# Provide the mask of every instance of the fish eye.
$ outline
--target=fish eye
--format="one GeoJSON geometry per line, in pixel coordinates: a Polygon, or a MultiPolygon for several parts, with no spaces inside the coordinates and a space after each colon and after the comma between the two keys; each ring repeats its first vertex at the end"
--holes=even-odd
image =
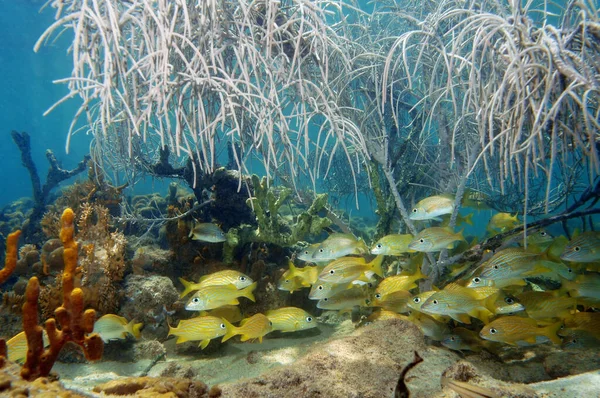
{"type": "Polygon", "coordinates": [[[305,250],[303,253],[307,255],[308,254],[309,254],[308,250],[305,250]]]}
{"type": "Polygon", "coordinates": [[[376,295],[375,293],[375,298],[377,299],[381,299],[381,294],[377,293],[376,295]]]}
{"type": "Polygon", "coordinates": [[[319,252],[322,253],[324,252],[324,249],[319,249],[319,252]]]}
{"type": "Polygon", "coordinates": [[[330,299],[328,298],[323,298],[322,300],[326,302],[330,299]]]}
{"type": "Polygon", "coordinates": [[[377,244],[376,247],[380,249],[382,248],[382,244],[377,244]]]}
{"type": "Polygon", "coordinates": [[[506,297],[505,300],[506,303],[508,304],[512,304],[514,303],[514,299],[510,297],[506,297]]]}
{"type": "Polygon", "coordinates": [[[334,273],[335,275],[335,269],[334,271],[333,269],[329,271],[329,274],[333,275],[334,273]]]}
{"type": "Polygon", "coordinates": [[[227,326],[223,323],[221,323],[220,326],[221,329],[225,329],[226,327],[227,326]]]}
{"type": "Polygon", "coordinates": [[[240,276],[239,279],[241,281],[246,281],[246,277],[244,276],[240,276]]]}
{"type": "Polygon", "coordinates": [[[493,269],[498,270],[499,268],[499,266],[498,265],[494,265],[493,268],[493,269]]]}
{"type": "Polygon", "coordinates": [[[489,330],[491,334],[496,334],[497,332],[498,331],[494,328],[490,328],[490,330],[489,330]]]}
{"type": "Polygon", "coordinates": [[[273,325],[272,321],[269,321],[269,326],[272,326],[273,325]]]}
{"type": "Polygon", "coordinates": [[[547,236],[547,232],[543,231],[542,232],[541,230],[540,235],[543,237],[547,236]]]}
{"type": "Polygon", "coordinates": [[[435,305],[439,304],[438,303],[438,300],[434,300],[431,302],[435,305]]]}
{"type": "Polygon", "coordinates": [[[193,298],[192,301],[194,303],[198,303],[200,301],[199,298],[195,297],[197,298],[193,298]]]}
{"type": "Polygon", "coordinates": [[[323,290],[324,289],[323,285],[319,285],[317,289],[319,290],[323,290]]]}
{"type": "Polygon", "coordinates": [[[477,284],[481,282],[481,278],[480,277],[476,277],[472,279],[473,283],[477,284]]]}
{"type": "Polygon", "coordinates": [[[289,283],[290,281],[291,280],[287,279],[286,278],[285,283],[289,283]]]}
{"type": "Polygon", "coordinates": [[[312,322],[313,318],[312,320],[312,317],[308,316],[307,318],[306,316],[306,321],[308,322],[312,322]]]}
{"type": "Polygon", "coordinates": [[[567,272],[570,273],[572,273],[574,271],[570,268],[568,268],[567,272]]]}
{"type": "Polygon", "coordinates": [[[451,336],[450,339],[450,341],[455,341],[456,340],[454,336],[451,336]]]}
{"type": "Polygon", "coordinates": [[[415,297],[414,299],[413,297],[413,302],[418,304],[421,300],[419,297],[415,297]]]}
{"type": "Polygon", "coordinates": [[[413,213],[417,213],[418,209],[417,211],[417,208],[414,208],[413,211],[413,213]]]}
{"type": "Polygon", "coordinates": [[[572,249],[576,252],[579,252],[580,251],[580,247],[578,246],[576,246],[572,249]]]}
{"type": "Polygon", "coordinates": [[[420,241],[420,243],[424,243],[426,241],[422,238],[418,241],[420,241]]]}

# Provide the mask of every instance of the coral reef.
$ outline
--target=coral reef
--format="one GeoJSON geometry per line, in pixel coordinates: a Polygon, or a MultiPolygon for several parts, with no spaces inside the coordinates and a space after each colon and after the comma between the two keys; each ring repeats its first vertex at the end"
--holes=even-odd
{"type": "Polygon", "coordinates": [[[153,275],[149,276],[133,275],[129,275],[125,281],[125,292],[124,296],[126,300],[122,305],[120,310],[120,314],[128,319],[135,319],[145,325],[142,334],[145,338],[163,338],[167,335],[168,327],[166,320],[167,311],[179,298],[179,294],[172,281],[168,277],[153,275]]]}
{"type": "Polygon", "coordinates": [[[295,222],[288,224],[280,216],[280,208],[289,198],[293,191],[288,188],[275,188],[266,176],[261,179],[253,174],[252,180],[254,191],[254,196],[246,201],[253,210],[258,223],[258,230],[254,230],[248,240],[275,244],[281,246],[290,246],[310,235],[316,236],[332,223],[330,219],[317,215],[324,209],[327,202],[328,194],[317,195],[308,209],[297,216],[295,222]]]}
{"type": "Polygon", "coordinates": [[[74,287],[75,274],[78,263],[78,249],[73,237],[75,216],[72,210],[68,208],[64,212],[62,218],[63,225],[60,236],[64,246],[64,259],[65,267],[62,277],[63,301],[62,306],[56,309],[55,313],[56,319],[52,318],[46,320],[44,328],[38,325],[38,301],[40,293],[40,285],[37,277],[32,277],[29,281],[26,291],[26,301],[23,307],[23,326],[27,339],[28,347],[27,358],[20,374],[26,381],[48,376],[52,367],[64,345],[68,342],[73,342],[81,347],[88,360],[97,360],[101,358],[103,349],[103,342],[98,334],[92,333],[95,320],[95,313],[93,309],[84,310],[83,290],[74,287]],[[42,335],[43,329],[47,332],[50,345],[48,349],[44,349],[42,335]],[[57,329],[56,318],[60,324],[61,330],[57,329]]]}
{"type": "Polygon", "coordinates": [[[40,223],[46,209],[49,199],[50,192],[62,182],[82,172],[91,156],[87,155],[80,162],[77,167],[71,170],[65,170],[61,168],[59,163],[51,150],[46,150],[46,156],[50,166],[47,173],[46,182],[42,185],[35,164],[31,155],[31,141],[28,133],[22,132],[12,131],[11,135],[20,152],[23,165],[29,172],[32,184],[34,204],[32,213],[22,227],[24,237],[27,242],[39,242],[42,238],[42,234],[40,223]]]}
{"type": "Polygon", "coordinates": [[[23,380],[20,375],[20,366],[13,363],[8,363],[5,367],[0,366],[0,395],[4,397],[27,397],[68,398],[81,398],[86,397],[63,387],[59,381],[48,379],[50,378],[41,377],[32,381],[23,380]]]}

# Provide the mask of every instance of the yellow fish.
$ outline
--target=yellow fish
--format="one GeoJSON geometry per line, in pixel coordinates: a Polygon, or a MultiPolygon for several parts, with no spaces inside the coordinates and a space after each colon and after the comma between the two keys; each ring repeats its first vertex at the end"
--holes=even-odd
{"type": "Polygon", "coordinates": [[[495,300],[495,296],[499,293],[499,289],[487,287],[471,289],[463,287],[455,283],[451,283],[442,290],[430,296],[427,300],[421,307],[421,311],[432,314],[446,315],[451,317],[459,322],[470,324],[470,316],[482,320],[485,324],[493,314],[486,306],[484,300],[495,300]]]}
{"type": "Polygon", "coordinates": [[[400,313],[409,311],[407,304],[408,301],[411,300],[412,296],[409,291],[403,290],[400,290],[384,295],[377,293],[374,294],[371,306],[376,307],[380,307],[384,309],[394,311],[400,313]]]}
{"type": "Polygon", "coordinates": [[[433,252],[440,251],[444,249],[454,247],[454,242],[459,241],[465,241],[462,232],[454,233],[450,228],[434,227],[427,228],[418,233],[417,235],[409,245],[410,249],[421,252],[433,252]]]}
{"type": "Polygon", "coordinates": [[[384,256],[380,255],[368,262],[362,257],[343,257],[333,261],[326,266],[321,272],[318,277],[319,281],[335,283],[339,284],[348,283],[359,279],[363,276],[369,281],[373,275],[377,275],[383,278],[383,273],[381,265],[384,256]]]}
{"type": "Polygon", "coordinates": [[[254,302],[255,299],[252,293],[257,286],[257,282],[253,282],[251,285],[239,290],[232,284],[220,286],[218,285],[213,285],[202,287],[190,298],[185,307],[186,310],[193,311],[198,311],[214,309],[226,305],[235,305],[239,304],[238,297],[245,297],[254,302]]]}
{"type": "Polygon", "coordinates": [[[272,322],[272,331],[278,330],[284,332],[291,332],[313,328],[318,326],[317,325],[315,318],[304,310],[296,307],[284,307],[268,311],[266,314],[267,318],[272,322]]]}
{"type": "Polygon", "coordinates": [[[555,318],[563,318],[571,314],[571,311],[574,311],[576,307],[576,299],[571,297],[561,296],[556,296],[555,293],[547,291],[529,291],[517,295],[518,300],[523,304],[529,317],[538,321],[547,320],[551,320],[555,318]]]}
{"type": "Polygon", "coordinates": [[[525,306],[522,304],[514,297],[507,295],[503,292],[501,290],[494,301],[490,300],[485,300],[486,307],[493,313],[497,315],[502,314],[510,314],[526,310],[525,309],[525,306]]]}
{"type": "Polygon", "coordinates": [[[189,236],[194,240],[205,242],[215,243],[224,242],[226,241],[226,237],[223,231],[216,224],[210,223],[198,223],[196,222],[193,227],[190,231],[189,236]]]}
{"type": "Polygon", "coordinates": [[[461,351],[469,351],[480,352],[484,347],[484,343],[491,343],[486,340],[482,340],[477,332],[461,327],[457,327],[452,330],[452,332],[445,337],[441,342],[442,345],[452,350],[461,351]]]}
{"type": "Polygon", "coordinates": [[[407,304],[409,307],[415,311],[422,312],[421,308],[423,304],[427,301],[427,299],[437,292],[436,290],[430,290],[432,291],[427,291],[414,296],[407,304]]]}
{"type": "Polygon", "coordinates": [[[581,235],[574,238],[568,243],[560,257],[565,261],[586,263],[589,262],[596,262],[600,261],[600,232],[594,231],[590,231],[579,234],[581,235]]]}
{"type": "Polygon", "coordinates": [[[451,332],[447,324],[447,323],[438,321],[431,316],[427,314],[419,312],[414,312],[409,315],[409,320],[420,328],[424,335],[436,341],[441,341],[451,332]]]}
{"type": "Polygon", "coordinates": [[[312,256],[312,261],[319,261],[334,260],[347,255],[361,255],[369,252],[368,248],[362,239],[357,239],[351,234],[336,233],[331,235],[317,247],[312,256]]]}
{"type": "Polygon", "coordinates": [[[562,284],[561,291],[568,292],[571,297],[582,298],[587,298],[600,300],[600,274],[596,273],[591,273],[587,274],[581,274],[576,276],[575,280],[571,281],[567,280],[563,280],[562,284]]]}
{"type": "Polygon", "coordinates": [[[454,210],[455,204],[454,206],[455,199],[449,195],[437,195],[420,200],[412,210],[409,216],[410,220],[440,220],[439,216],[447,214],[451,214],[454,210]]]}
{"type": "Polygon", "coordinates": [[[545,327],[538,327],[537,323],[534,319],[515,316],[507,316],[499,318],[484,326],[480,333],[480,337],[489,340],[514,345],[530,345],[542,343],[549,340],[556,344],[560,345],[562,341],[556,334],[562,326],[562,322],[558,322],[552,325],[545,327]]]}
{"type": "Polygon", "coordinates": [[[308,246],[303,249],[296,254],[296,258],[303,261],[307,262],[311,262],[315,260],[312,259],[314,254],[321,244],[322,243],[316,243],[308,246]]]}
{"type": "Polygon", "coordinates": [[[348,287],[347,285],[328,282],[323,282],[319,281],[312,286],[308,297],[312,300],[317,300],[325,298],[331,297],[347,289],[348,287]]]}
{"type": "Polygon", "coordinates": [[[544,266],[545,262],[539,254],[527,252],[522,248],[508,248],[498,252],[478,267],[479,274],[470,280],[467,287],[493,286],[500,288],[512,285],[519,285],[523,286],[527,284],[523,279],[529,276],[534,276],[549,272],[551,270],[544,266]]]}
{"type": "Polygon", "coordinates": [[[231,323],[236,323],[242,320],[242,315],[240,310],[238,306],[234,305],[226,305],[207,311],[201,311],[198,316],[210,316],[218,318],[223,318],[227,320],[231,323]]]}
{"type": "Polygon", "coordinates": [[[505,232],[512,229],[516,227],[521,224],[516,213],[513,217],[510,213],[498,213],[492,216],[487,226],[487,229],[490,233],[505,232]]]}
{"type": "Polygon", "coordinates": [[[185,320],[180,321],[177,327],[173,327],[169,325],[169,331],[168,336],[173,335],[178,336],[176,343],[177,344],[183,343],[189,341],[201,341],[200,346],[202,350],[209,344],[210,340],[225,335],[226,331],[226,325],[222,318],[211,316],[201,316],[185,320]]]}
{"type": "Polygon", "coordinates": [[[258,339],[261,344],[263,336],[272,331],[272,322],[265,315],[258,313],[249,318],[243,319],[239,327],[235,327],[225,320],[223,320],[226,326],[227,330],[226,334],[223,337],[222,342],[227,340],[236,335],[241,335],[241,341],[246,341],[250,339],[258,339]]]}
{"type": "Polygon", "coordinates": [[[596,347],[600,342],[600,313],[594,312],[579,312],[567,317],[564,321],[565,325],[564,329],[560,330],[558,334],[566,337],[563,341],[563,346],[570,348],[596,347]]]}
{"type": "Polygon", "coordinates": [[[354,306],[369,307],[371,303],[370,293],[361,287],[355,287],[341,292],[331,297],[320,299],[317,304],[317,308],[328,310],[340,310],[344,311],[351,310],[354,306]]]}
{"type": "Polygon", "coordinates": [[[141,323],[137,323],[133,320],[128,322],[126,318],[112,314],[106,314],[98,319],[94,324],[93,332],[99,334],[104,342],[108,342],[110,340],[125,339],[129,333],[137,339],[140,337],[140,328],[144,325],[141,323]]]}
{"type": "Polygon", "coordinates": [[[189,282],[182,278],[178,279],[184,286],[184,290],[180,295],[181,299],[191,292],[206,286],[219,286],[233,284],[238,289],[242,289],[252,284],[253,280],[246,275],[238,271],[232,270],[223,270],[201,277],[198,283],[189,282]]]}
{"type": "Polygon", "coordinates": [[[310,287],[317,281],[319,272],[323,267],[313,266],[307,266],[300,268],[295,267],[293,263],[289,260],[289,268],[282,276],[279,280],[278,285],[278,290],[290,291],[291,293],[304,287],[310,287]]]}
{"type": "MultiPolygon", "coordinates": [[[[466,224],[473,226],[473,222],[472,217],[473,217],[473,213],[469,213],[468,215],[464,216],[463,217],[460,213],[457,215],[456,224],[457,226],[461,225],[466,224]]],[[[439,225],[442,227],[446,227],[448,226],[450,221],[451,215],[445,215],[442,219],[442,223],[439,225]]]]}
{"type": "Polygon", "coordinates": [[[376,242],[371,249],[371,254],[378,255],[392,255],[396,256],[400,255],[404,253],[414,253],[415,251],[408,248],[409,243],[413,240],[413,235],[409,234],[391,234],[383,237],[376,242]]]}
{"type": "MultiPolygon", "coordinates": [[[[25,332],[20,332],[6,342],[8,358],[10,361],[17,362],[24,362],[26,358],[28,349],[27,340],[25,332]]],[[[44,347],[48,347],[50,344],[47,333],[43,329],[43,339],[44,347]]]]}
{"type": "Polygon", "coordinates": [[[421,273],[420,267],[417,267],[416,272],[412,275],[405,275],[401,274],[387,277],[381,281],[375,290],[375,294],[379,294],[383,297],[396,291],[409,290],[417,287],[416,281],[427,277],[421,273]]]}
{"type": "Polygon", "coordinates": [[[475,208],[481,210],[490,209],[489,202],[490,204],[490,197],[482,192],[472,190],[468,188],[465,191],[463,196],[462,205],[465,207],[475,208]]]}

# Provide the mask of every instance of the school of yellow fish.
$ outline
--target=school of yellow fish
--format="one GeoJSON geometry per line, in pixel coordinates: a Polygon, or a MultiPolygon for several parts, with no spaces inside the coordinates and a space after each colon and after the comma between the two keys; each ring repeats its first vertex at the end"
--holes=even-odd
{"type": "MultiPolygon", "coordinates": [[[[316,307],[326,310],[348,311],[358,307],[375,307],[368,319],[402,318],[417,324],[425,335],[451,349],[478,351],[482,349],[495,350],[504,344],[524,346],[550,342],[566,348],[581,348],[600,346],[600,312],[596,312],[600,302],[600,232],[590,231],[578,234],[570,241],[564,235],[555,238],[543,229],[529,231],[526,245],[521,235],[508,240],[505,245],[494,253],[489,253],[480,264],[461,264],[448,272],[455,276],[470,268],[471,272],[439,289],[419,292],[418,281],[425,278],[420,269],[425,253],[434,253],[449,249],[452,255],[470,248],[463,235],[448,228],[448,215],[454,211],[454,199],[446,195],[427,198],[417,203],[410,216],[411,220],[430,223],[439,222],[437,226],[426,225],[415,237],[409,234],[396,234],[384,236],[369,249],[363,241],[347,234],[332,234],[323,242],[311,245],[298,253],[296,258],[307,263],[303,268],[291,263],[279,282],[279,289],[293,292],[310,286],[309,299],[319,300],[316,307]],[[386,276],[381,268],[384,255],[402,264],[397,273],[386,276]],[[545,290],[540,285],[554,287],[545,290]]],[[[517,216],[505,213],[496,213],[485,228],[490,236],[510,230],[521,224],[517,216]]],[[[457,219],[457,224],[472,224],[472,214],[457,219]]],[[[475,200],[462,205],[477,207],[475,200]]]]}
{"type": "MultiPolygon", "coordinates": [[[[550,342],[566,349],[600,347],[600,278],[600,232],[589,231],[577,234],[569,241],[565,236],[553,237],[543,229],[529,231],[526,242],[521,235],[507,240],[501,249],[487,255],[480,264],[459,264],[449,271],[450,276],[467,274],[439,288],[420,292],[419,282],[427,277],[420,270],[426,254],[449,250],[451,255],[466,250],[477,241],[468,244],[461,231],[456,232],[448,227],[449,216],[455,209],[454,198],[445,194],[422,199],[409,214],[412,221],[428,224],[414,236],[409,234],[391,234],[379,239],[370,249],[364,241],[350,234],[334,233],[321,242],[310,245],[298,253],[278,282],[278,289],[293,293],[302,289],[310,289],[308,296],[322,310],[350,311],[356,308],[367,308],[368,320],[399,318],[415,323],[426,336],[453,350],[496,351],[503,345],[526,346],[550,342]],[[397,265],[396,272],[384,272],[383,262],[397,265]],[[555,287],[544,290],[539,285],[555,287]],[[297,260],[305,266],[293,264],[297,260]]],[[[293,332],[317,327],[316,318],[301,308],[283,307],[243,318],[238,306],[241,297],[254,302],[257,283],[240,271],[224,270],[204,276],[197,283],[179,279],[184,288],[180,299],[192,293],[184,309],[198,312],[198,316],[179,321],[176,327],[169,325],[168,335],[177,337],[176,344],[197,340],[202,350],[214,339],[221,338],[222,343],[239,334],[242,341],[255,340],[262,342],[264,336],[274,331],[293,332]]],[[[139,339],[141,325],[113,314],[107,314],[96,322],[94,329],[105,342],[131,335],[139,339]]],[[[518,215],[496,213],[485,228],[490,235],[505,232],[519,225],[518,215]]],[[[214,224],[196,224],[190,235],[196,240],[216,243],[224,241],[224,233],[214,224]]],[[[24,359],[27,348],[24,332],[7,341],[9,359],[20,361],[24,359]]],[[[481,203],[467,195],[464,207],[480,207],[481,203]]],[[[457,224],[472,224],[472,214],[457,217],[457,224]]]]}

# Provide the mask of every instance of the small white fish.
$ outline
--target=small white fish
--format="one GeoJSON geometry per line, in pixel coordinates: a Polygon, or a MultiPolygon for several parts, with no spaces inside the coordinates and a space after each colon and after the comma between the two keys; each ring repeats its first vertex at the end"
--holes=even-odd
{"type": "Polygon", "coordinates": [[[209,223],[195,223],[193,228],[190,231],[189,236],[194,240],[205,242],[214,243],[225,242],[226,238],[224,233],[217,224],[209,223]]]}

